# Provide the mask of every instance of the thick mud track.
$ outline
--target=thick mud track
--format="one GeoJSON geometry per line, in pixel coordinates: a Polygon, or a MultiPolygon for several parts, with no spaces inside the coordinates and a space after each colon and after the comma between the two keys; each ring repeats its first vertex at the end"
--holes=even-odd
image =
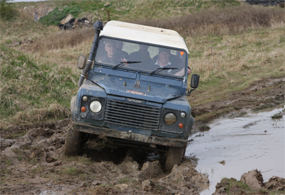
{"type": "Polygon", "coordinates": [[[67,157],[63,155],[63,150],[65,139],[65,135],[70,127],[68,125],[69,119],[45,124],[34,125],[30,127],[24,126],[11,126],[1,132],[6,137],[1,139],[1,194],[64,194],[68,193],[77,194],[197,194],[208,186],[208,178],[195,170],[195,162],[190,159],[185,159],[181,165],[175,165],[171,172],[167,173],[163,171],[157,157],[149,155],[148,157],[139,158],[139,156],[144,154],[124,148],[125,149],[104,149],[98,150],[92,149],[92,143],[87,143],[90,147],[86,149],[83,156],[77,157],[67,157]],[[26,133],[25,135],[15,139],[11,139],[16,134],[26,133]]]}

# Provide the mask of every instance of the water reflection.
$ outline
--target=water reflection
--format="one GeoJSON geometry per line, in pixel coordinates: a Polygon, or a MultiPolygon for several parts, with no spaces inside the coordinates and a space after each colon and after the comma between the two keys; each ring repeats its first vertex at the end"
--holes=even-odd
{"type": "Polygon", "coordinates": [[[207,174],[209,177],[211,187],[200,194],[210,194],[214,193],[216,184],[224,177],[233,178],[240,180],[241,175],[246,172],[256,169],[262,172],[264,182],[267,182],[270,177],[274,176],[285,177],[285,151],[284,142],[285,138],[284,127],[285,122],[284,117],[280,119],[270,119],[275,114],[281,112],[284,108],[280,109],[276,109],[272,111],[255,114],[249,114],[248,116],[231,119],[220,119],[215,121],[209,125],[211,130],[207,132],[199,132],[193,135],[189,138],[194,140],[188,145],[186,152],[186,156],[195,156],[199,159],[197,169],[199,172],[207,174]]]}

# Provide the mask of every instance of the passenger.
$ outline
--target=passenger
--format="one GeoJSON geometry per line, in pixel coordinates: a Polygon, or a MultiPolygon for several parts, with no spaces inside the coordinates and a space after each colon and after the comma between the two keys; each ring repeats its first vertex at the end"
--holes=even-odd
{"type": "Polygon", "coordinates": [[[139,47],[140,47],[139,51],[131,53],[130,55],[130,59],[134,61],[140,61],[144,62],[146,61],[150,61],[151,59],[150,55],[148,51],[149,46],[145,45],[141,45],[140,43],[139,47]]]}
{"type": "Polygon", "coordinates": [[[114,41],[110,40],[106,40],[105,43],[104,50],[105,48],[106,53],[102,55],[98,61],[101,62],[112,64],[116,64],[121,62],[123,61],[127,61],[126,57],[120,52],[117,51],[116,43],[114,41]]]}
{"type": "MultiPolygon", "coordinates": [[[[173,58],[171,58],[170,49],[160,48],[157,60],[156,60],[152,63],[153,65],[152,69],[155,70],[159,68],[167,67],[171,67],[176,68],[178,69],[172,69],[160,71],[162,73],[166,73],[178,76],[183,76],[185,71],[185,66],[184,68],[183,64],[179,64],[178,62],[174,62],[173,58]]],[[[191,72],[192,71],[188,68],[187,74],[190,74],[191,72]]]]}

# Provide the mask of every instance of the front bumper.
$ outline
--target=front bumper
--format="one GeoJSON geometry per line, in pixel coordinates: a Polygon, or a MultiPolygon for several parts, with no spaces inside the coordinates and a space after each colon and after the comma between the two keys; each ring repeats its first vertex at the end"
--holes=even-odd
{"type": "Polygon", "coordinates": [[[149,136],[131,132],[131,133],[107,128],[103,127],[93,126],[73,121],[73,125],[75,129],[81,132],[83,132],[91,134],[95,134],[100,136],[100,138],[108,137],[121,139],[122,140],[139,142],[142,144],[148,144],[165,146],[178,147],[183,147],[187,144],[187,140],[170,138],[164,137],[160,137],[151,135],[149,136]]]}

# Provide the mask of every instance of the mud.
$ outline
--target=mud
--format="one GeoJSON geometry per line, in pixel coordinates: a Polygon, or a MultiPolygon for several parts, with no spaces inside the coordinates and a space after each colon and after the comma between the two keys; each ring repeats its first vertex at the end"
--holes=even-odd
{"type": "Polygon", "coordinates": [[[271,178],[268,182],[264,183],[262,174],[257,170],[252,170],[242,175],[240,180],[238,182],[237,180],[233,178],[229,179],[224,179],[219,183],[216,186],[216,190],[214,194],[212,195],[238,194],[253,194],[257,195],[272,194],[284,194],[285,190],[285,179],[280,177],[275,176],[271,178]]]}
{"type": "Polygon", "coordinates": [[[150,154],[147,158],[140,159],[134,154],[139,152],[128,149],[123,149],[111,148],[96,150],[92,147],[92,143],[88,143],[83,156],[79,157],[64,157],[63,150],[66,133],[70,127],[68,118],[66,120],[50,123],[27,126],[10,126],[2,131],[3,138],[0,139],[1,145],[1,194],[199,194],[208,184],[208,178],[195,170],[195,163],[190,159],[185,159],[179,167],[177,164],[169,174],[163,171],[157,157],[150,154]],[[13,134],[20,134],[25,133],[22,137],[13,138],[13,134]]]}
{"type": "MultiPolygon", "coordinates": [[[[92,146],[92,142],[88,143],[83,156],[77,157],[64,157],[63,150],[66,133],[70,127],[70,118],[60,121],[29,125],[0,127],[1,136],[0,140],[1,174],[0,193],[3,194],[201,194],[204,190],[209,188],[209,179],[207,175],[197,168],[200,162],[195,156],[191,155],[185,158],[181,165],[175,165],[170,173],[164,172],[160,166],[159,159],[155,154],[148,153],[147,155],[140,151],[133,151],[126,148],[121,149],[115,148],[104,149],[97,146],[95,150],[92,146]]],[[[196,117],[207,115],[206,120],[199,120],[194,129],[197,133],[189,141],[205,136],[205,132],[211,132],[213,127],[205,122],[223,115],[230,117],[236,117],[249,110],[261,110],[270,107],[274,107],[284,104],[284,78],[274,78],[255,83],[247,89],[238,94],[232,94],[227,99],[221,100],[198,106],[193,108],[196,117]]],[[[266,183],[262,182],[262,186],[261,190],[274,190],[283,192],[284,178],[280,177],[271,177],[266,183]]],[[[223,181],[223,179],[217,187],[216,194],[220,194],[227,193],[228,186],[231,184],[229,180],[223,181]]],[[[240,194],[248,191],[238,191],[240,185],[236,183],[237,189],[230,194],[240,194]]],[[[225,159],[220,159],[218,164],[222,166],[228,165],[228,161],[222,161],[225,159]]],[[[242,128],[246,130],[255,124],[246,123],[242,128]]],[[[252,170],[248,168],[245,172],[252,170]]],[[[277,114],[276,118],[281,118],[277,114]]]]}

